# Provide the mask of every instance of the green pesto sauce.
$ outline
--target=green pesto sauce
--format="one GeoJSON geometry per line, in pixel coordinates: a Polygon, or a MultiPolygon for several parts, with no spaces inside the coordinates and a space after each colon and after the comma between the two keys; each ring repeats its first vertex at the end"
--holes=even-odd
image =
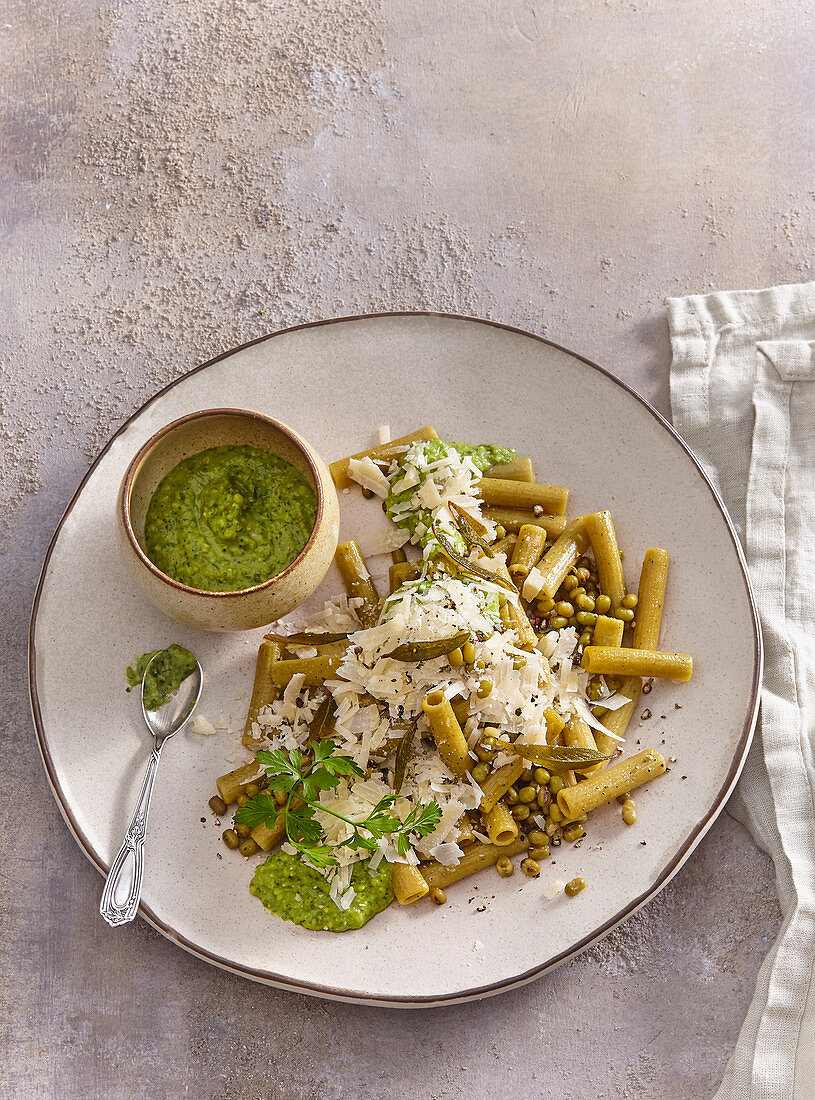
{"type": "Polygon", "coordinates": [[[126,671],[128,686],[128,692],[144,681],[143,696],[145,709],[149,711],[157,710],[176,694],[182,682],[195,671],[197,663],[193,653],[174,643],[162,651],[150,651],[140,656],[126,671]],[[147,667],[152,658],[157,656],[157,659],[147,672],[147,667]]]}
{"type": "Polygon", "coordinates": [[[147,555],[161,571],[186,585],[208,591],[234,591],[254,586],[281,572],[300,554],[314,527],[317,507],[315,491],[290,463],[263,449],[247,445],[230,445],[211,448],[183,460],[162,479],[150,502],[145,523],[145,544],[147,555]]]}
{"type": "Polygon", "coordinates": [[[516,459],[516,452],[512,449],[492,444],[479,444],[473,445],[455,442],[446,445],[458,452],[463,457],[469,455],[479,470],[483,473],[491,466],[508,463],[516,459]]]}
{"type": "MultiPolygon", "coordinates": [[[[469,456],[482,474],[489,466],[512,461],[516,456],[516,452],[511,449],[492,444],[469,444],[431,440],[421,444],[427,462],[432,463],[444,458],[450,450],[456,451],[461,457],[469,456]]],[[[416,509],[402,516],[396,521],[397,525],[408,531],[412,537],[417,526],[421,522],[428,526],[431,513],[426,509],[416,509]]],[[[416,492],[418,485],[398,493],[389,492],[384,502],[385,512],[391,519],[394,508],[405,500],[411,498],[416,492]]],[[[466,544],[458,533],[450,531],[447,536],[454,549],[462,553],[466,548],[466,544]]],[[[404,455],[397,461],[400,468],[406,464],[404,455]]],[[[428,533],[422,539],[423,546],[432,535],[428,533]]],[[[419,485],[425,480],[427,474],[421,473],[419,485]]]]}
{"type": "Polygon", "coordinates": [[[390,905],[394,897],[390,882],[390,866],[384,859],[373,873],[369,871],[367,862],[356,863],[352,870],[351,879],[356,895],[348,910],[340,910],[329,896],[329,884],[321,874],[301,861],[298,857],[278,850],[256,869],[250,885],[250,892],[259,898],[265,907],[285,920],[311,930],[339,932],[360,928],[378,913],[390,905]]]}

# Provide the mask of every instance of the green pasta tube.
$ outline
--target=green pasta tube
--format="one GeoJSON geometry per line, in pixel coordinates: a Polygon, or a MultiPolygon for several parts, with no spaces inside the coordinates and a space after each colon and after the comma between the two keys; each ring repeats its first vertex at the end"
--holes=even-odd
{"type": "MultiPolygon", "coordinates": [[[[565,746],[593,749],[598,749],[592,728],[580,716],[572,714],[563,729],[563,742],[565,746]]],[[[574,769],[581,774],[589,775],[598,770],[600,764],[594,764],[587,767],[574,769]]]]}
{"type": "Polygon", "coordinates": [[[659,644],[659,635],[667,581],[669,558],[668,553],[660,548],[649,548],[645,554],[639,583],[636,616],[636,623],[633,634],[632,647],[636,649],[656,649],[659,644]]]}
{"type": "Polygon", "coordinates": [[[391,460],[401,454],[414,442],[426,441],[438,438],[436,431],[430,425],[384,444],[376,446],[331,463],[329,469],[336,488],[340,489],[348,487],[353,484],[349,472],[351,459],[361,459],[367,457],[374,459],[391,460]]]}
{"type": "Polygon", "coordinates": [[[271,669],[274,663],[281,659],[283,652],[283,646],[278,638],[268,637],[261,642],[258,652],[252,693],[242,736],[242,744],[251,750],[255,745],[255,740],[252,736],[251,730],[260,709],[274,701],[279,693],[278,685],[271,679],[271,669]]]}
{"type": "Polygon", "coordinates": [[[646,783],[651,779],[665,772],[666,764],[660,753],[653,749],[646,750],[570,787],[564,787],[557,795],[558,807],[567,818],[573,819],[646,783]]]}
{"type": "Polygon", "coordinates": [[[484,476],[489,478],[530,482],[535,482],[534,466],[531,457],[519,457],[508,463],[498,464],[490,467],[485,471],[484,476]]]}
{"type": "Polygon", "coordinates": [[[482,814],[488,814],[520,776],[527,764],[520,756],[514,760],[491,772],[481,785],[482,795],[480,809],[482,814]]]}
{"type": "Polygon", "coordinates": [[[517,582],[525,579],[531,568],[537,564],[544,552],[546,543],[546,532],[543,528],[529,524],[525,524],[520,528],[515,546],[509,566],[509,572],[512,579],[517,582]]]}
{"type": "Polygon", "coordinates": [[[358,544],[354,539],[338,545],[335,555],[335,559],[343,579],[349,597],[360,598],[365,602],[356,610],[363,627],[369,628],[376,625],[379,615],[379,596],[358,544]]]}
{"type": "Polygon", "coordinates": [[[216,783],[220,796],[227,805],[235,802],[243,786],[264,773],[262,767],[255,759],[216,779],[216,783]]]}
{"type": "Polygon", "coordinates": [[[271,828],[263,822],[260,823],[252,829],[250,835],[264,852],[268,852],[283,840],[285,833],[284,815],[280,814],[271,828]]]}
{"type": "Polygon", "coordinates": [[[626,593],[625,583],[616,535],[610,513],[605,511],[588,514],[583,517],[586,532],[589,536],[597,567],[600,591],[611,599],[613,611],[617,609],[626,593]]]}
{"type": "Polygon", "coordinates": [[[464,778],[468,770],[469,759],[467,742],[449,700],[442,691],[434,691],[427,694],[422,701],[423,710],[427,717],[431,732],[443,761],[458,778],[464,778]]]}
{"type": "Polygon", "coordinates": [[[533,648],[537,642],[537,637],[526,613],[515,599],[500,597],[499,610],[500,617],[505,630],[514,630],[517,634],[519,647],[533,648]]]}
{"type": "Polygon", "coordinates": [[[322,684],[325,680],[333,677],[343,660],[343,656],[317,656],[313,657],[285,660],[276,662],[272,665],[269,673],[272,682],[281,687],[285,687],[294,675],[303,673],[305,677],[303,682],[304,686],[312,687],[322,684]]]}
{"type": "Polygon", "coordinates": [[[519,827],[505,803],[499,802],[487,813],[483,815],[484,824],[491,842],[495,845],[503,847],[517,839],[519,832],[519,827]]]}
{"type": "Polygon", "coordinates": [[[568,524],[564,515],[555,516],[547,515],[535,516],[532,511],[518,508],[495,507],[485,506],[482,510],[483,516],[504,527],[508,532],[517,533],[521,527],[528,524],[538,526],[545,530],[549,536],[557,538],[565,529],[568,524]]]}
{"type": "Polygon", "coordinates": [[[397,902],[402,905],[411,904],[428,894],[429,886],[418,867],[394,862],[391,866],[391,886],[397,902]]]}
{"type": "Polygon", "coordinates": [[[547,730],[547,744],[552,745],[558,743],[565,725],[565,719],[551,707],[546,707],[544,713],[547,730]]]}
{"type": "Polygon", "coordinates": [[[563,515],[566,510],[568,495],[568,488],[540,483],[533,483],[486,477],[478,481],[478,490],[485,504],[495,506],[532,509],[538,506],[551,515],[563,515]]]}
{"type": "Polygon", "coordinates": [[[419,576],[421,567],[416,562],[408,561],[391,564],[389,568],[389,583],[391,595],[407,581],[416,579],[419,576]]]}
{"type": "Polygon", "coordinates": [[[664,678],[681,682],[690,680],[694,668],[691,654],[623,648],[588,646],[583,650],[582,667],[591,674],[614,676],[635,676],[664,678]]]}
{"type": "Polygon", "coordinates": [[[460,846],[474,843],[476,839],[472,826],[466,816],[464,816],[458,826],[457,842],[460,846]]]}
{"type": "MultiPolygon", "coordinates": [[[[643,681],[637,676],[624,677],[616,690],[631,701],[614,710],[606,710],[596,707],[594,713],[609,732],[620,738],[624,737],[639,700],[643,681]]],[[[595,741],[598,749],[606,755],[611,755],[618,748],[620,743],[613,737],[599,731],[594,731],[595,741]]]]}
{"type": "Polygon", "coordinates": [[[582,517],[571,523],[543,557],[537,567],[542,579],[536,596],[543,595],[549,599],[553,598],[566,576],[587,548],[589,540],[584,527],[582,517]]]}
{"type": "Polygon", "coordinates": [[[604,647],[621,647],[625,625],[622,620],[603,615],[598,615],[593,629],[592,640],[593,645],[604,647]]]}
{"type": "Polygon", "coordinates": [[[456,866],[446,866],[434,861],[422,866],[422,873],[430,889],[442,888],[494,864],[503,856],[511,857],[527,850],[528,844],[525,838],[520,838],[508,845],[480,844],[468,850],[456,866]]]}

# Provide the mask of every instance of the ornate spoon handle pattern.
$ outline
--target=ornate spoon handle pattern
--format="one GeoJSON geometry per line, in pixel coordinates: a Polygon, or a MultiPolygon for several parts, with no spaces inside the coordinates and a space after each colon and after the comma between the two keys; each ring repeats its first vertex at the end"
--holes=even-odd
{"type": "Polygon", "coordinates": [[[101,898],[100,913],[108,924],[115,927],[133,920],[138,909],[142,883],[144,858],[144,843],[150,803],[162,747],[162,743],[155,740],[135,811],[121,848],[111,867],[101,898]]]}

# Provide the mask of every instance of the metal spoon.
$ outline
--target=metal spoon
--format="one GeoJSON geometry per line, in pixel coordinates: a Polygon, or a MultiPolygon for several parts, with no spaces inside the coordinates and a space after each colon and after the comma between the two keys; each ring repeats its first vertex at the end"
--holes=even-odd
{"type": "Polygon", "coordinates": [[[191,716],[200,696],[203,678],[201,668],[197,661],[195,669],[182,683],[174,696],[156,711],[148,711],[144,704],[144,688],[154,657],[148,664],[142,684],[142,715],[155,741],[135,811],[123,844],[110,869],[101,898],[100,915],[112,926],[122,925],[134,919],[138,909],[143,875],[144,847],[148,814],[157,768],[164,743],[181,729],[191,716]]]}

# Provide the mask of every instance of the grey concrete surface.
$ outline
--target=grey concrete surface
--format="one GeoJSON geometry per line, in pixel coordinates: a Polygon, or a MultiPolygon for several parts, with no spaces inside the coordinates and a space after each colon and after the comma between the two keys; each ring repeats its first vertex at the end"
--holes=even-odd
{"type": "MultiPolygon", "coordinates": [[[[0,318],[0,508],[3,707],[0,767],[0,1095],[17,1098],[344,1098],[642,1098],[694,1100],[713,1094],[779,922],[771,865],[726,814],[666,891],[600,945],[524,990],[465,1007],[409,1014],[328,1004],[247,984],[187,956],[142,923],[114,933],[95,914],[101,884],[59,818],[36,754],[27,707],[25,661],[27,617],[41,559],[63,508],[98,447],[140,402],[193,364],[282,324],[389,308],[427,308],[477,314],[531,328],[607,365],[666,412],[669,351],[663,301],[670,294],[809,279],[815,205],[812,174],[815,21],[811,3],[768,0],[234,0],[8,0],[0,17],[0,79],[3,93],[0,318]]],[[[567,418],[574,431],[588,430],[578,394],[567,418]]]]}

